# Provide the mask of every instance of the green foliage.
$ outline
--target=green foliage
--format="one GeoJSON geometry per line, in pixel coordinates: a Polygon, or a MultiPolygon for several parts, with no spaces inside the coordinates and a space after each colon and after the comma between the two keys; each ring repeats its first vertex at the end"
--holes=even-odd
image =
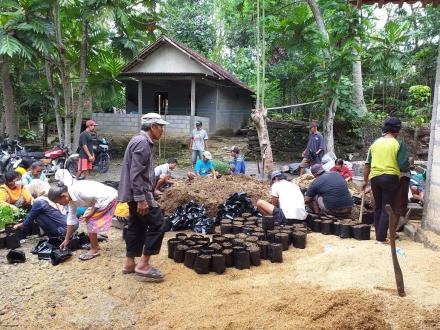
{"type": "Polygon", "coordinates": [[[0,205],[0,231],[2,228],[3,230],[5,226],[14,222],[14,213],[11,206],[7,204],[4,204],[0,205]]]}
{"type": "Polygon", "coordinates": [[[27,142],[34,142],[38,140],[39,138],[39,136],[37,132],[31,129],[21,128],[18,134],[20,141],[27,142]]]}
{"type": "Polygon", "coordinates": [[[229,167],[227,163],[216,160],[213,160],[212,163],[215,171],[220,172],[218,173],[224,175],[228,173],[228,169],[229,167]]]}

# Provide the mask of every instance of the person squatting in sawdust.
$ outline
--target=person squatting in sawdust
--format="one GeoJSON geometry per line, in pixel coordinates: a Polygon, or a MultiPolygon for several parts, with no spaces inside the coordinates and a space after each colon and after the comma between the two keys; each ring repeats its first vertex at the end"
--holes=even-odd
{"type": "Polygon", "coordinates": [[[212,161],[212,156],[210,152],[208,151],[204,151],[202,155],[202,159],[198,160],[194,168],[194,172],[188,172],[187,175],[190,181],[196,177],[208,177],[216,179],[217,178],[219,174],[214,169],[214,167],[212,161]]]}
{"type": "Polygon", "coordinates": [[[308,138],[308,142],[306,147],[302,154],[303,159],[300,164],[300,176],[304,174],[305,168],[309,168],[311,166],[315,164],[322,164],[322,159],[324,148],[324,138],[322,134],[318,130],[318,123],[312,122],[309,127],[310,133],[308,138]]]}
{"type": "Polygon", "coordinates": [[[61,181],[52,185],[48,193],[48,198],[53,202],[65,206],[69,205],[69,211],[67,217],[67,229],[64,240],[60,246],[61,251],[67,249],[70,240],[80,219],[86,222],[90,243],[90,247],[89,251],[80,255],[79,260],[86,261],[92,259],[100,255],[100,249],[98,241],[98,234],[104,233],[110,228],[117,203],[117,191],[111,187],[99,182],[88,180],[77,181],[70,185],[66,185],[61,181]],[[78,208],[87,208],[78,220],[77,214],[78,208]]]}
{"type": "Polygon", "coordinates": [[[401,128],[401,122],[399,118],[391,117],[385,120],[383,128],[383,136],[374,141],[370,147],[364,167],[364,179],[363,190],[370,181],[375,201],[374,223],[376,235],[376,241],[384,243],[388,243],[387,235],[389,224],[389,217],[385,209],[386,204],[391,205],[395,214],[399,217],[406,212],[408,200],[409,178],[409,162],[406,145],[402,141],[397,139],[399,133],[401,128]]]}
{"type": "Polygon", "coordinates": [[[340,217],[349,216],[351,213],[353,204],[352,197],[348,188],[347,183],[339,173],[333,172],[326,172],[323,168],[321,164],[316,164],[311,167],[311,171],[315,178],[305,193],[304,200],[306,204],[310,204],[314,213],[318,214],[323,213],[340,217]]]}
{"type": "Polygon", "coordinates": [[[195,124],[196,128],[192,132],[189,143],[189,149],[191,153],[191,158],[193,166],[193,169],[197,161],[197,159],[202,160],[202,155],[204,151],[208,149],[208,135],[206,131],[202,127],[202,122],[198,120],[195,124]]]}
{"type": "Polygon", "coordinates": [[[240,155],[240,151],[238,147],[236,146],[232,146],[230,150],[232,161],[229,163],[228,172],[229,175],[241,174],[245,174],[246,169],[246,165],[244,159],[242,155],[240,155]]]}
{"type": "Polygon", "coordinates": [[[156,166],[154,170],[155,174],[155,181],[156,183],[154,193],[156,195],[161,195],[162,193],[161,188],[165,186],[166,185],[170,185],[176,183],[174,182],[176,181],[172,180],[171,171],[173,171],[176,167],[178,162],[177,162],[176,158],[171,158],[167,160],[167,163],[157,166],[156,166]]]}
{"type": "Polygon", "coordinates": [[[160,206],[154,198],[155,179],[154,166],[154,140],[159,140],[163,133],[164,127],[168,122],[164,121],[159,114],[153,113],[142,115],[141,132],[132,138],[127,146],[122,165],[121,175],[118,198],[120,202],[128,202],[129,208],[129,216],[126,237],[126,259],[122,270],[124,274],[134,273],[150,281],[161,282],[164,278],[160,270],[150,265],[151,256],[159,254],[164,236],[165,228],[163,213],[160,206]],[[137,264],[135,258],[140,257],[137,264]]]}
{"type": "Polygon", "coordinates": [[[338,159],[336,159],[335,164],[330,170],[330,172],[336,172],[340,174],[347,182],[351,181],[353,177],[353,174],[345,164],[344,166],[344,160],[340,158],[338,159]]]}
{"type": "Polygon", "coordinates": [[[271,215],[274,217],[274,221],[279,224],[283,224],[287,223],[286,219],[293,219],[302,221],[306,219],[307,215],[304,202],[303,196],[299,187],[295,183],[287,181],[285,175],[278,171],[274,171],[271,175],[271,196],[272,198],[271,203],[265,201],[261,199],[257,201],[256,205],[259,211],[264,215],[271,215]]]}

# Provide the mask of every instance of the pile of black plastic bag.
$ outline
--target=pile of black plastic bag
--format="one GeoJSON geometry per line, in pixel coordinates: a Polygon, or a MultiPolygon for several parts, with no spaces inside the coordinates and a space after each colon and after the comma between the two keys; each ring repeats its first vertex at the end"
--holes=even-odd
{"type": "Polygon", "coordinates": [[[203,204],[199,204],[193,201],[191,201],[185,205],[177,207],[174,212],[170,215],[169,220],[171,226],[170,229],[172,231],[185,230],[191,229],[197,233],[210,234],[214,233],[215,223],[215,218],[209,218],[206,213],[206,209],[203,204]]]}
{"type": "Polygon", "coordinates": [[[49,260],[53,265],[57,265],[71,257],[73,251],[83,248],[87,248],[90,242],[88,237],[84,232],[79,234],[74,234],[70,241],[66,250],[60,250],[59,246],[60,246],[63,241],[63,238],[53,237],[46,239],[41,239],[37,244],[30,252],[37,255],[39,260],[49,260]]]}
{"type": "Polygon", "coordinates": [[[243,192],[237,192],[239,193],[234,193],[230,195],[226,201],[218,206],[217,221],[219,221],[222,219],[233,219],[240,216],[244,213],[249,213],[255,216],[261,216],[255,206],[253,206],[251,199],[247,195],[247,193],[243,192]]]}

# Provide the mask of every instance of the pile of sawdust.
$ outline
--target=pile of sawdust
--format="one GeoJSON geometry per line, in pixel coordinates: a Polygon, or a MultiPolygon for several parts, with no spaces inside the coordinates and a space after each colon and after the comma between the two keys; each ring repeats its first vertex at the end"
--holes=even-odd
{"type": "Polygon", "coordinates": [[[208,216],[215,216],[217,212],[219,204],[224,202],[232,193],[239,192],[246,192],[254,204],[260,198],[270,200],[269,187],[267,183],[257,180],[247,176],[238,175],[236,176],[224,176],[218,179],[206,178],[196,178],[190,182],[186,181],[179,181],[174,184],[172,188],[167,190],[162,196],[159,201],[166,214],[172,213],[175,208],[192,200],[196,202],[204,204],[207,210],[208,216]]]}

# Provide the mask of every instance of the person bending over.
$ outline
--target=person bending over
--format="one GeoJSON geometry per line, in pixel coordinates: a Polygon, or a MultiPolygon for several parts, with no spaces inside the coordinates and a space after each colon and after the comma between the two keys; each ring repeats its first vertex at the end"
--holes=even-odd
{"type": "Polygon", "coordinates": [[[333,172],[325,172],[321,164],[316,164],[311,167],[311,171],[315,178],[313,182],[310,185],[304,197],[305,203],[310,204],[315,214],[325,213],[336,216],[341,217],[350,215],[351,213],[353,203],[351,195],[348,189],[347,183],[340,174],[333,172]]]}
{"type": "Polygon", "coordinates": [[[271,186],[272,204],[263,200],[258,200],[256,205],[259,211],[266,215],[273,215],[277,223],[281,224],[285,223],[287,219],[305,220],[307,216],[303,196],[299,187],[294,183],[287,181],[285,176],[279,171],[274,171],[271,176],[271,186]]]}
{"type": "Polygon", "coordinates": [[[155,182],[156,182],[154,194],[156,195],[160,195],[162,194],[161,187],[166,184],[173,184],[174,182],[171,177],[171,171],[175,169],[177,165],[177,160],[174,158],[170,158],[166,163],[155,167],[154,171],[155,173],[155,182]]]}
{"type": "Polygon", "coordinates": [[[352,180],[353,175],[352,173],[346,165],[344,165],[344,160],[342,159],[337,159],[335,162],[335,166],[330,169],[330,172],[336,172],[338,173],[348,182],[352,180]]]}

